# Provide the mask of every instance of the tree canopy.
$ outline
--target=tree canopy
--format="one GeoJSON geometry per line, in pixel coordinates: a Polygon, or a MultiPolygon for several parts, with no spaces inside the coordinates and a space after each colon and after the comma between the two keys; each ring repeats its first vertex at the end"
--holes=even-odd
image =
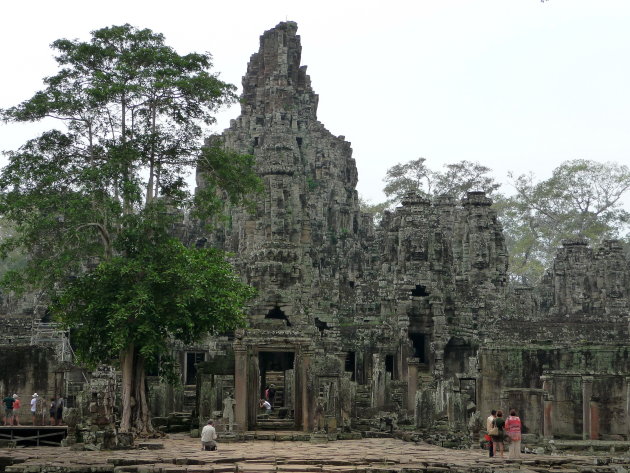
{"type": "Polygon", "coordinates": [[[51,116],[63,125],[25,143],[19,150],[7,153],[9,162],[0,175],[0,213],[12,226],[12,235],[4,239],[0,248],[4,255],[20,247],[29,255],[24,269],[5,273],[3,285],[16,290],[29,286],[41,287],[49,292],[56,317],[68,327],[75,327],[80,357],[89,362],[107,362],[118,358],[123,371],[123,410],[121,429],[152,430],[144,395],[144,367],[160,359],[168,366],[167,337],[175,337],[188,344],[211,331],[227,330],[243,323],[243,306],[252,290],[238,281],[221,253],[211,249],[188,248],[178,240],[175,230],[185,215],[209,222],[217,218],[226,203],[242,204],[248,194],[261,188],[253,167],[253,158],[226,150],[218,139],[203,145],[216,108],[235,101],[234,88],[211,73],[211,55],[194,53],[181,55],[165,44],[163,35],[126,25],[95,30],[89,42],[61,39],[53,42],[59,73],[44,79],[45,88],[23,103],[0,112],[5,121],[29,122],[51,116]],[[186,172],[196,167],[205,174],[205,187],[193,196],[186,187],[186,172]]]}
{"type": "Polygon", "coordinates": [[[362,209],[377,216],[393,204],[400,202],[406,193],[415,192],[428,196],[447,194],[457,199],[462,199],[469,190],[481,190],[494,199],[494,207],[503,226],[510,259],[509,271],[514,280],[527,284],[536,282],[550,265],[563,238],[585,238],[592,246],[607,238],[622,238],[630,220],[630,214],[623,206],[623,199],[630,189],[630,171],[627,166],[583,160],[566,161],[556,168],[549,179],[537,181],[533,174],[511,177],[515,192],[511,195],[499,193],[500,184],[492,177],[490,169],[478,163],[463,161],[443,166],[443,170],[435,171],[428,166],[425,157],[405,163],[397,164],[386,172],[384,193],[389,199],[384,203],[370,204],[362,201],[362,209]]]}
{"type": "Polygon", "coordinates": [[[483,191],[490,195],[496,192],[500,186],[490,174],[491,169],[478,163],[463,160],[459,162],[444,165],[444,170],[433,170],[426,163],[427,159],[422,157],[405,163],[400,163],[388,169],[384,180],[386,184],[383,190],[390,204],[400,202],[403,196],[409,192],[417,192],[427,196],[447,194],[457,199],[464,198],[468,191],[483,191]]]}
{"type": "Polygon", "coordinates": [[[623,197],[630,189],[630,169],[623,165],[578,159],[565,162],[553,170],[551,178],[537,182],[532,174],[513,177],[513,184],[517,194],[499,202],[500,212],[509,242],[512,274],[521,281],[527,283],[536,281],[550,264],[562,240],[569,238],[584,238],[591,244],[599,244],[603,239],[621,237],[630,219],[630,214],[623,206],[623,197]]]}

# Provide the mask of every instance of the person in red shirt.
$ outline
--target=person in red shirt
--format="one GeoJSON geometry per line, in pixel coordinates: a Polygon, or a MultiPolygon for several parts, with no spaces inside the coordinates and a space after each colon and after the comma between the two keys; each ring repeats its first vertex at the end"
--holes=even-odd
{"type": "Polygon", "coordinates": [[[20,425],[19,420],[19,410],[21,406],[21,402],[18,395],[17,394],[13,394],[14,401],[13,408],[13,425],[17,425],[18,426],[20,425]]]}
{"type": "Polygon", "coordinates": [[[513,459],[520,458],[521,448],[521,436],[522,424],[514,409],[512,409],[505,423],[505,430],[511,441],[509,447],[509,454],[508,458],[513,459]]]}

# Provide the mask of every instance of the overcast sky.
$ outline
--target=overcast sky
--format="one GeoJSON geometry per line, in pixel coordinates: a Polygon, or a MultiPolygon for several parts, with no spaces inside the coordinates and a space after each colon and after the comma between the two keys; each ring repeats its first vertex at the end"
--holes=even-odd
{"type": "MultiPolygon", "coordinates": [[[[1,59],[0,108],[17,104],[42,87],[41,78],[56,71],[49,44],[60,37],[88,39],[91,30],[124,22],[165,34],[167,43],[182,53],[208,51],[214,55],[215,68],[224,80],[239,85],[250,55],[258,50],[260,34],[283,20],[297,21],[303,49],[302,58],[320,100],[318,117],[334,135],[343,135],[351,142],[359,172],[359,194],[374,201],[382,200],[383,175],[390,166],[423,156],[433,168],[465,159],[479,162],[494,169],[496,178],[506,183],[508,170],[518,174],[532,171],[544,178],[562,161],[577,158],[630,163],[630,0],[465,0],[315,1],[293,0],[211,1],[111,0],[100,2],[62,0],[42,1],[3,2],[0,29],[1,59]]],[[[13,149],[42,130],[41,125],[0,125],[0,149],[13,149]]],[[[220,132],[238,113],[237,105],[221,114],[214,132],[220,132]]]]}

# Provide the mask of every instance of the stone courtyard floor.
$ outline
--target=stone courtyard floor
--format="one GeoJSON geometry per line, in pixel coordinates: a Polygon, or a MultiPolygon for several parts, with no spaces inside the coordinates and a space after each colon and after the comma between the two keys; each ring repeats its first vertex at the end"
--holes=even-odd
{"type": "Polygon", "coordinates": [[[220,444],[217,452],[201,452],[199,440],[180,435],[173,436],[151,442],[163,447],[159,449],[138,449],[114,451],[74,451],[66,447],[31,447],[0,450],[0,471],[16,473],[81,473],[191,473],[224,472],[266,473],[271,472],[294,473],[317,472],[356,473],[421,472],[427,473],[464,472],[479,473],[513,471],[543,473],[626,473],[630,465],[630,456],[593,457],[576,455],[557,456],[526,454],[522,460],[493,459],[487,458],[487,452],[480,449],[466,450],[452,450],[426,444],[416,444],[394,439],[371,439],[336,441],[326,443],[261,441],[220,444]]]}

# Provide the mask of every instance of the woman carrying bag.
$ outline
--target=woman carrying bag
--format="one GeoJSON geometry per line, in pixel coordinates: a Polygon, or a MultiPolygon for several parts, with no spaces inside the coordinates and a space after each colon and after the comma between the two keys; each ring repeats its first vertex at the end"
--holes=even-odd
{"type": "Polygon", "coordinates": [[[504,443],[505,433],[504,431],[505,421],[502,410],[498,410],[496,415],[498,416],[492,421],[492,429],[490,429],[489,434],[492,438],[494,449],[494,457],[496,457],[498,451],[500,453],[500,457],[503,458],[504,456],[504,443]]]}

